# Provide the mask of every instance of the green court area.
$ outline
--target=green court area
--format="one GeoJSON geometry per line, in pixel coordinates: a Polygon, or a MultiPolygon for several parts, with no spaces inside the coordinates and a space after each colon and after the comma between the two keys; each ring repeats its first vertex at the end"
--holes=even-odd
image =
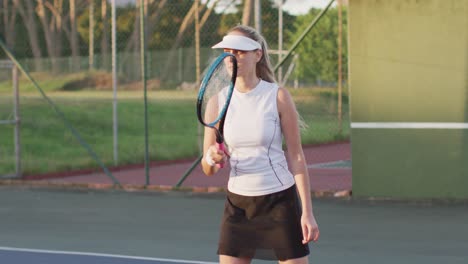
{"type": "MultiPolygon", "coordinates": [[[[219,225],[224,203],[223,194],[176,192],[138,192],[44,189],[0,187],[0,247],[56,252],[76,253],[80,252],[148,258],[181,259],[195,261],[217,262],[216,251],[219,225]]],[[[468,204],[438,203],[327,199],[314,199],[314,210],[321,232],[321,239],[315,244],[311,244],[310,263],[342,263],[357,264],[368,263],[391,264],[437,264],[441,263],[464,264],[468,258],[468,221],[468,204]]],[[[16,251],[16,258],[25,257],[23,253],[16,251]]],[[[253,263],[267,263],[259,260],[253,263]]]]}

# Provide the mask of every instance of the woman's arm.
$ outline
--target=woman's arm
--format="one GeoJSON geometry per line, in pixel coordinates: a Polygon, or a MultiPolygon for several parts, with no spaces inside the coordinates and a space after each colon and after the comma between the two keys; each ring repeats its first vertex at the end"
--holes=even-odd
{"type": "Polygon", "coordinates": [[[281,127],[284,137],[286,145],[286,156],[289,168],[294,176],[302,207],[302,211],[301,224],[303,232],[303,243],[306,243],[310,241],[317,241],[319,236],[319,230],[313,213],[312,202],[310,192],[310,185],[307,167],[301,143],[301,138],[299,128],[299,117],[297,113],[296,108],[291,96],[287,90],[281,87],[278,92],[277,100],[278,110],[281,122],[281,127]]]}
{"type": "MultiPolygon", "coordinates": [[[[203,156],[201,163],[203,172],[207,175],[210,176],[216,173],[219,168],[215,165],[226,161],[226,155],[223,151],[219,150],[216,144],[216,133],[213,128],[205,127],[204,130],[203,156]]],[[[207,103],[207,109],[205,113],[205,120],[214,120],[218,112],[217,107],[218,103],[215,96],[207,103]]]]}
{"type": "Polygon", "coordinates": [[[215,174],[219,169],[216,165],[222,162],[225,162],[226,158],[226,154],[216,146],[216,136],[215,132],[213,128],[205,127],[204,136],[203,152],[204,154],[201,163],[203,172],[208,176],[215,174]]]}

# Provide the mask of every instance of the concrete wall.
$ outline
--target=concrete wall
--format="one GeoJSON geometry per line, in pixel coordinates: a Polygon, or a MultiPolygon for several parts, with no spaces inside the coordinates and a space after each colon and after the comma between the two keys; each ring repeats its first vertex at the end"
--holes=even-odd
{"type": "Polygon", "coordinates": [[[349,67],[351,99],[353,190],[353,195],[361,197],[428,198],[468,198],[468,0],[349,0],[349,67]]]}

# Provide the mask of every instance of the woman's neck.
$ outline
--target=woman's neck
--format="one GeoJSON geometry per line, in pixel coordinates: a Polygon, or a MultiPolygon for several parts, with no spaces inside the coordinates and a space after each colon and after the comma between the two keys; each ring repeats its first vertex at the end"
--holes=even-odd
{"type": "Polygon", "coordinates": [[[256,76],[249,77],[251,78],[238,77],[236,81],[236,89],[240,92],[248,92],[252,90],[257,86],[261,79],[260,78],[256,76]]]}

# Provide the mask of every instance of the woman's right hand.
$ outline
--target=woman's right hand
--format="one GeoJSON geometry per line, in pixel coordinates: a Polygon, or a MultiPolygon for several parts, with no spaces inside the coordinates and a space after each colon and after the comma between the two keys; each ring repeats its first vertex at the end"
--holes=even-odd
{"type": "Polygon", "coordinates": [[[208,149],[205,155],[205,160],[207,164],[211,166],[215,166],[217,164],[224,164],[227,160],[228,156],[225,150],[220,149],[217,145],[211,145],[208,149]]]}

